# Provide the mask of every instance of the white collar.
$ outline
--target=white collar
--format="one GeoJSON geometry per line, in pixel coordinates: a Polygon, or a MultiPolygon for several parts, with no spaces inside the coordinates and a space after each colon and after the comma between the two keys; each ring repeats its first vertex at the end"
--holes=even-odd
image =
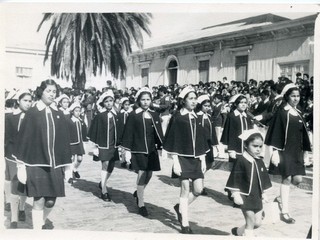
{"type": "MultiPolygon", "coordinates": [[[[113,107],[109,112],[110,114],[110,112],[114,114],[115,115],[117,115],[116,111],[115,111],[113,107]]],[[[106,108],[104,108],[99,112],[102,113],[107,111],[106,108]]]]}
{"type": "Polygon", "coordinates": [[[183,116],[187,114],[194,116],[196,119],[197,117],[197,116],[193,110],[191,112],[186,109],[187,108],[182,108],[180,111],[181,115],[183,116]]]}
{"type": "Polygon", "coordinates": [[[71,119],[73,122],[78,122],[76,121],[80,122],[80,120],[74,116],[72,116],[71,119]]]}
{"type": "Polygon", "coordinates": [[[282,98],[282,96],[280,95],[278,95],[274,97],[274,100],[276,100],[280,98],[282,98]]]}
{"type": "Polygon", "coordinates": [[[203,111],[199,111],[198,113],[197,111],[197,115],[212,116],[208,113],[204,113],[203,111]]]}
{"type": "Polygon", "coordinates": [[[235,111],[234,109],[234,113],[236,117],[237,116],[241,115],[245,117],[247,117],[247,114],[244,112],[241,113],[237,108],[235,111]]]}
{"type": "Polygon", "coordinates": [[[293,107],[289,104],[287,103],[285,107],[284,106],[284,110],[289,111],[289,113],[295,116],[297,116],[298,113],[301,113],[299,109],[298,111],[298,109],[293,107]]]}
{"type": "Polygon", "coordinates": [[[252,163],[255,162],[255,158],[246,151],[244,151],[243,156],[245,159],[252,163]]]}
{"type": "Polygon", "coordinates": [[[17,115],[21,113],[23,111],[19,108],[15,109],[12,111],[13,115],[17,115]]]}
{"type": "MultiPolygon", "coordinates": [[[[42,100],[39,100],[36,104],[37,107],[39,111],[41,111],[45,109],[47,107],[48,107],[42,100]]],[[[49,107],[51,107],[53,110],[58,111],[57,107],[55,105],[51,104],[49,107]]]]}
{"type": "Polygon", "coordinates": [[[215,105],[217,107],[221,105],[222,103],[223,102],[219,102],[219,103],[215,105]]]}
{"type": "Polygon", "coordinates": [[[143,112],[143,111],[154,112],[154,111],[149,108],[146,110],[144,110],[140,107],[136,109],[135,112],[137,114],[143,112]]]}

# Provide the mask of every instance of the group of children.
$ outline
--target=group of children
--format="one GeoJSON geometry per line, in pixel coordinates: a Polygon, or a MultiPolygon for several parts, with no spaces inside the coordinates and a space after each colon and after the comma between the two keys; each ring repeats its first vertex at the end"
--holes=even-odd
{"type": "MultiPolygon", "coordinates": [[[[108,89],[94,102],[97,112],[90,122],[88,129],[82,117],[83,111],[79,100],[70,104],[70,98],[64,94],[54,100],[58,86],[51,80],[46,81],[41,88],[43,92],[52,95],[40,94],[36,105],[30,110],[32,98],[30,94],[19,97],[19,110],[28,116],[29,121],[23,121],[26,126],[20,131],[20,121],[13,113],[6,116],[6,160],[8,172],[11,162],[15,164],[10,168],[15,169],[6,179],[11,185],[11,193],[20,188],[24,189],[24,195],[34,197],[33,216],[34,225],[45,228],[43,224],[35,224],[37,210],[43,210],[43,222],[46,218],[54,205],[56,197],[64,196],[64,187],[60,186],[62,177],[72,184],[74,178],[81,178],[78,171],[84,152],[83,141],[89,140],[94,143],[96,159],[101,161],[101,200],[110,202],[113,197],[109,194],[107,182],[113,171],[115,164],[120,158],[131,163],[131,168],[137,173],[136,190],[133,194],[141,216],[147,217],[149,213],[144,203],[144,193],[154,171],[161,171],[161,164],[158,150],[162,149],[173,161],[172,177],[179,177],[181,185],[179,201],[174,207],[183,234],[191,234],[192,230],[189,225],[188,207],[199,195],[204,194],[204,173],[213,167],[214,156],[225,156],[224,144],[226,145],[229,159],[233,166],[226,187],[231,199],[241,208],[246,222],[243,226],[232,229],[232,234],[252,236],[253,230],[261,225],[263,202],[267,201],[266,191],[271,185],[268,173],[282,176],[280,195],[276,199],[281,209],[281,220],[290,224],[296,222],[289,214],[289,195],[290,183],[299,184],[305,174],[305,161],[311,148],[306,125],[298,106],[300,102],[300,90],[294,83],[283,85],[280,92],[281,100],[275,96],[260,114],[255,116],[249,112],[248,97],[241,93],[235,94],[229,99],[228,106],[222,106],[222,98],[220,94],[211,95],[196,90],[194,86],[186,86],[180,89],[176,97],[174,107],[165,88],[158,88],[162,95],[155,101],[153,91],[147,87],[143,87],[136,92],[134,104],[128,96],[119,100],[119,109],[115,108],[116,98],[113,89],[108,89]],[[22,137],[29,132],[39,130],[39,147],[35,147],[33,155],[26,146],[20,147],[29,137],[22,137]],[[264,142],[270,147],[271,165],[266,165],[261,156],[264,142]],[[30,174],[41,176],[50,191],[39,185],[30,174]],[[39,118],[39,125],[35,126],[30,123],[29,111],[39,118]],[[41,161],[41,146],[48,153],[42,157],[49,160],[41,161]],[[20,106],[26,97],[27,107],[20,106]],[[50,109],[60,108],[59,115],[50,109]],[[54,116],[46,115],[47,112],[52,112],[54,116]],[[20,187],[21,183],[25,184],[26,188],[20,187]],[[269,119],[262,125],[263,119],[269,119]],[[69,159],[61,160],[62,156],[69,159]],[[36,156],[34,161],[30,156],[36,156]]],[[[10,202],[12,206],[11,228],[17,228],[17,199],[12,197],[10,202]]],[[[21,203],[26,200],[21,200],[23,194],[19,192],[21,203]]]]}

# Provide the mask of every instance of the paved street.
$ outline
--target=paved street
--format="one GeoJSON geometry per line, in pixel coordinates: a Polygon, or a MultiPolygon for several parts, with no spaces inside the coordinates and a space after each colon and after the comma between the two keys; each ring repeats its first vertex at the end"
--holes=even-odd
{"type": "MultiPolygon", "coordinates": [[[[178,234],[180,229],[173,207],[179,199],[179,184],[178,180],[170,178],[172,162],[168,160],[161,160],[162,170],[154,173],[153,177],[145,192],[145,200],[150,216],[145,218],[137,214],[138,210],[132,194],[135,189],[136,173],[122,168],[117,165],[109,182],[109,190],[113,202],[105,202],[100,199],[100,192],[98,185],[100,178],[100,162],[92,162],[92,156],[86,155],[80,169],[81,179],[77,180],[72,187],[66,183],[66,197],[58,199],[55,207],[50,216],[48,224],[52,224],[55,230],[78,230],[124,232],[138,232],[159,233],[178,234]]],[[[244,225],[244,219],[240,210],[232,207],[232,203],[228,199],[223,190],[229,174],[225,164],[218,161],[217,169],[210,170],[205,176],[205,185],[208,190],[208,196],[200,196],[190,207],[190,225],[195,234],[219,235],[223,236],[231,234],[231,228],[244,225]]],[[[291,187],[290,203],[291,215],[297,220],[293,226],[280,221],[274,224],[266,222],[254,232],[256,236],[269,237],[286,237],[305,238],[312,221],[312,191],[291,187]]],[[[32,229],[31,212],[32,199],[27,200],[27,219],[25,223],[18,223],[19,228],[32,229]]],[[[268,198],[272,201],[279,191],[279,184],[274,182],[268,198]]],[[[5,211],[5,228],[9,226],[9,214],[5,211]]]]}

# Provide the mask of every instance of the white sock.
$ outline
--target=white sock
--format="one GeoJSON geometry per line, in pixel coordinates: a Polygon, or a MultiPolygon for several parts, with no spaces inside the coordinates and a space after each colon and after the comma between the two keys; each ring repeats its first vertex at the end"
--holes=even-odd
{"type": "Polygon", "coordinates": [[[245,225],[242,226],[237,229],[237,235],[239,236],[243,236],[244,234],[245,229],[245,225]]]}
{"type": "Polygon", "coordinates": [[[144,205],[144,187],[145,189],[144,185],[137,185],[137,189],[138,205],[139,207],[143,207],[144,205]]]}
{"type": "Polygon", "coordinates": [[[252,229],[248,230],[250,229],[245,229],[244,232],[244,236],[249,237],[253,237],[254,235],[254,230],[252,229]]]}
{"type": "Polygon", "coordinates": [[[11,210],[11,222],[18,222],[18,216],[19,200],[19,195],[17,195],[11,194],[10,200],[11,210]]]}
{"type": "Polygon", "coordinates": [[[50,208],[44,207],[43,212],[43,221],[45,225],[46,220],[51,212],[53,208],[50,208]]]}
{"type": "Polygon", "coordinates": [[[107,193],[107,187],[106,189],[107,179],[107,171],[102,170],[101,173],[101,183],[102,191],[103,195],[105,193],[107,193]]]}
{"type": "Polygon", "coordinates": [[[68,179],[72,178],[72,165],[67,165],[69,166],[65,166],[65,180],[70,180],[68,179]]]}
{"type": "Polygon", "coordinates": [[[20,196],[19,201],[19,209],[20,211],[24,211],[25,209],[25,205],[27,198],[27,196],[20,196]]]}
{"type": "Polygon", "coordinates": [[[189,205],[188,203],[189,199],[187,198],[180,198],[180,201],[179,210],[182,216],[182,226],[187,227],[185,226],[189,226],[188,213],[188,205],[189,205]]]}
{"type": "Polygon", "coordinates": [[[10,203],[11,193],[11,181],[9,181],[5,180],[4,187],[5,199],[5,203],[10,203]]]}
{"type": "Polygon", "coordinates": [[[288,213],[289,211],[289,199],[290,185],[287,185],[281,184],[280,188],[280,192],[282,204],[282,208],[281,212],[284,213],[288,213]]]}
{"type": "Polygon", "coordinates": [[[188,198],[188,203],[189,205],[198,197],[194,195],[193,192],[190,192],[188,198]]]}
{"type": "Polygon", "coordinates": [[[32,213],[33,225],[33,229],[36,230],[41,230],[43,225],[44,225],[43,218],[43,210],[38,210],[32,209],[32,213]]]}

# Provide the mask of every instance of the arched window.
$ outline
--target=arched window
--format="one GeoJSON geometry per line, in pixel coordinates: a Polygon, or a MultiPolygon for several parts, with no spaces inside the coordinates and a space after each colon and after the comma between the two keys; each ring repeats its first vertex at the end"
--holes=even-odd
{"type": "Polygon", "coordinates": [[[169,85],[177,83],[178,69],[178,63],[176,59],[174,58],[172,58],[169,62],[169,64],[167,66],[167,71],[168,83],[169,85]]]}

